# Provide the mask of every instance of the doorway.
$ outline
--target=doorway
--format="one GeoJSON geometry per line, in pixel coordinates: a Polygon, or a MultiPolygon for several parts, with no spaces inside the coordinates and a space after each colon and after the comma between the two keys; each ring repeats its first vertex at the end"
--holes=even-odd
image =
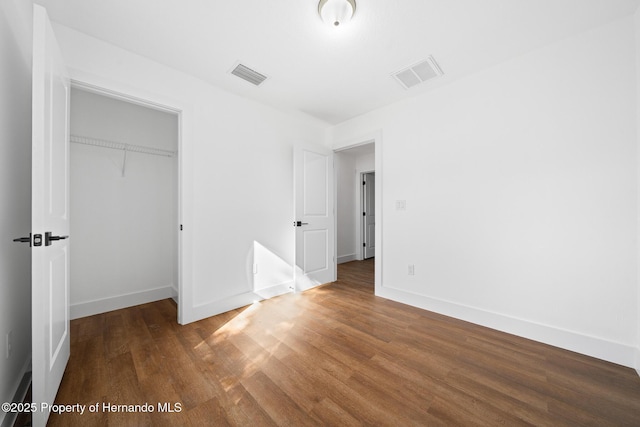
{"type": "Polygon", "coordinates": [[[70,284],[70,312],[73,319],[167,298],[178,299],[180,282],[179,243],[179,115],[175,112],[163,111],[141,103],[80,87],[71,87],[70,138],[70,225],[73,235],[73,241],[70,284]]]}
{"type": "MultiPolygon", "coordinates": [[[[376,142],[370,141],[365,143],[339,150],[334,153],[335,162],[336,190],[336,222],[337,226],[336,251],[338,264],[354,261],[361,261],[375,257],[376,228],[375,219],[375,207],[378,202],[374,194],[380,190],[375,188],[376,160],[376,142]],[[366,184],[362,184],[368,179],[372,192],[367,199],[365,196],[366,184]],[[366,202],[370,202],[369,213],[374,214],[367,218],[366,202]],[[366,219],[370,220],[370,227],[365,225],[366,219]]],[[[375,259],[375,265],[380,260],[375,259]]]]}

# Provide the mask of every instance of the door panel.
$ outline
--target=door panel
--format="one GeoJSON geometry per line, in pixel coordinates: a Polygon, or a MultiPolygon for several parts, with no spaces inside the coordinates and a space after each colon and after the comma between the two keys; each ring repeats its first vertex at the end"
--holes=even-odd
{"type": "Polygon", "coordinates": [[[67,297],[67,291],[66,286],[68,273],[67,268],[69,264],[66,247],[56,253],[49,263],[49,268],[51,273],[49,279],[49,288],[52,302],[48,320],[50,341],[49,348],[49,357],[51,361],[55,361],[60,352],[64,350],[65,341],[68,335],[68,322],[66,306],[67,297]]]}
{"type": "MultiPolygon", "coordinates": [[[[34,4],[32,116],[32,233],[44,236],[46,232],[51,232],[53,236],[69,236],[69,144],[68,140],[69,112],[69,80],[50,24],[44,8],[34,4]]],[[[33,426],[44,426],[49,416],[49,410],[45,404],[53,404],[70,354],[69,321],[69,240],[65,238],[32,247],[32,398],[43,410],[35,411],[32,415],[33,426]]]]}
{"type": "Polygon", "coordinates": [[[331,151],[321,146],[305,147],[299,146],[294,149],[294,209],[295,221],[300,222],[300,226],[296,226],[295,251],[296,257],[294,271],[296,290],[300,291],[335,280],[334,236],[333,187],[333,160],[331,151]]]}
{"type": "Polygon", "coordinates": [[[316,217],[323,218],[327,216],[328,200],[327,200],[329,180],[327,175],[329,171],[328,165],[329,157],[311,151],[303,150],[303,162],[302,167],[304,168],[303,183],[304,210],[303,215],[306,217],[316,217]]]}
{"type": "MultiPolygon", "coordinates": [[[[49,175],[49,188],[44,191],[49,191],[49,214],[52,219],[63,223],[68,220],[68,181],[67,176],[69,168],[68,162],[69,160],[68,143],[60,143],[68,140],[68,132],[69,114],[68,110],[70,91],[69,81],[64,70],[51,69],[50,79],[51,91],[49,100],[51,103],[48,107],[51,120],[51,134],[47,141],[49,146],[45,152],[51,157],[48,169],[49,175]]],[[[50,43],[49,49],[57,49],[53,39],[50,43]]]]}
{"type": "Polygon", "coordinates": [[[304,270],[307,274],[319,272],[328,268],[328,252],[327,248],[328,242],[327,230],[302,230],[304,243],[304,270]]]}

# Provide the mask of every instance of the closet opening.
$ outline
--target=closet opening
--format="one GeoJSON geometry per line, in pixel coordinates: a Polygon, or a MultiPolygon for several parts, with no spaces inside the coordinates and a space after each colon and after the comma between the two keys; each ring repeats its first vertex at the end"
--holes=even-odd
{"type": "Polygon", "coordinates": [[[78,85],[71,88],[70,103],[70,227],[73,238],[70,249],[70,315],[74,319],[172,297],[177,303],[180,287],[180,224],[179,113],[152,107],[136,100],[131,102],[125,98],[78,85]]]}

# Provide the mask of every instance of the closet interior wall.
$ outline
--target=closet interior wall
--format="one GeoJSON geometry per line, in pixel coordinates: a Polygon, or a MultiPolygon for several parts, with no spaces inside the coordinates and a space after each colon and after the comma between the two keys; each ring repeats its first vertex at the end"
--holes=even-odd
{"type": "Polygon", "coordinates": [[[70,195],[71,261],[70,305],[72,318],[82,317],[178,295],[178,194],[178,169],[177,164],[178,116],[91,92],[73,88],[71,92],[70,195]],[[123,143],[132,148],[123,151],[123,143]],[[153,150],[141,150],[139,146],[148,147],[153,150]],[[89,145],[94,141],[104,146],[89,145]],[[111,145],[118,148],[108,148],[103,145],[111,145]]]}

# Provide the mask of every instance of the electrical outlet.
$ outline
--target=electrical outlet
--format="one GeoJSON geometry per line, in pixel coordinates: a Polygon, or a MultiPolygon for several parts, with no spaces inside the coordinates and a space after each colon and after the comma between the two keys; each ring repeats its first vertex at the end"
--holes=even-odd
{"type": "Polygon", "coordinates": [[[6,335],[6,359],[8,359],[11,357],[12,351],[12,331],[9,331],[6,335]]]}
{"type": "Polygon", "coordinates": [[[409,265],[408,266],[408,275],[409,275],[413,276],[415,273],[415,269],[413,264],[409,265]]]}

